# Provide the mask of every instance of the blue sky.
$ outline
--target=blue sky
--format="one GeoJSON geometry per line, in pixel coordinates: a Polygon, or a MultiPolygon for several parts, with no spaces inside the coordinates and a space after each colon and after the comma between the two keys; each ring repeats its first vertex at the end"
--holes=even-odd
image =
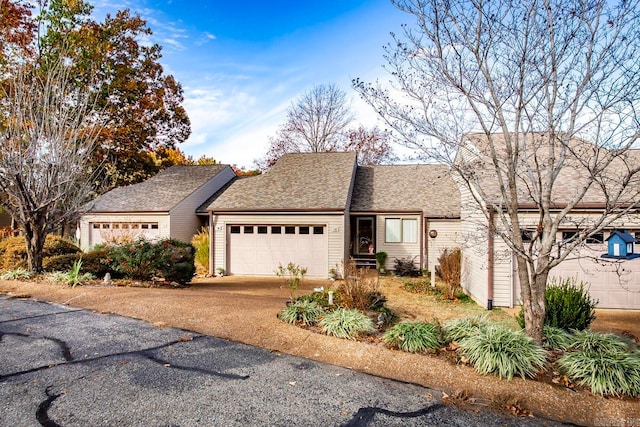
{"type": "Polygon", "coordinates": [[[140,14],[154,33],[152,41],[163,46],[162,62],[166,72],[174,75],[183,86],[185,98],[184,104],[192,123],[192,136],[179,147],[186,153],[195,157],[205,154],[222,162],[251,168],[255,159],[265,155],[269,139],[284,120],[286,109],[297,96],[318,84],[335,83],[349,95],[358,122],[370,126],[377,123],[376,115],[350,87],[351,79],[358,77],[370,81],[388,78],[382,67],[384,63],[382,46],[391,41],[390,32],[400,32],[400,23],[411,23],[410,17],[396,9],[389,0],[241,1],[137,0],[102,0],[94,2],[96,15],[127,8],[140,14]]]}

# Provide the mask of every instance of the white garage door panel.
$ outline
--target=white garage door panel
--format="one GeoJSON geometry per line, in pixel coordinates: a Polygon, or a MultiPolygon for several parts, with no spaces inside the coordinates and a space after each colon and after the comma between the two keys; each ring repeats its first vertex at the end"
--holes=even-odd
{"type": "Polygon", "coordinates": [[[282,233],[278,234],[272,232],[274,226],[267,226],[267,234],[258,234],[258,226],[253,226],[253,233],[248,233],[245,225],[233,225],[227,227],[228,245],[228,273],[239,275],[273,275],[280,264],[286,266],[290,261],[307,269],[307,276],[327,277],[328,253],[328,238],[326,226],[315,225],[315,227],[322,227],[323,234],[313,234],[313,225],[309,226],[309,234],[300,234],[300,226],[295,226],[295,234],[285,234],[285,225],[278,225],[282,233]],[[233,228],[237,231],[239,226],[239,233],[231,232],[233,228]]]}
{"type": "Polygon", "coordinates": [[[141,238],[151,241],[157,240],[160,236],[158,222],[129,222],[125,223],[119,222],[115,223],[105,222],[93,222],[89,224],[89,231],[90,245],[93,246],[99,244],[106,243],[130,241],[141,238]]]}

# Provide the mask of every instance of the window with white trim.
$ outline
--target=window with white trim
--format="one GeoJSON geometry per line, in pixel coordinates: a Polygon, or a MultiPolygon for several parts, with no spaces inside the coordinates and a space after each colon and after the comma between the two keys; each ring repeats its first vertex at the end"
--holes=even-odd
{"type": "Polygon", "coordinates": [[[418,240],[418,221],[416,219],[385,218],[385,243],[416,243],[418,240]]]}

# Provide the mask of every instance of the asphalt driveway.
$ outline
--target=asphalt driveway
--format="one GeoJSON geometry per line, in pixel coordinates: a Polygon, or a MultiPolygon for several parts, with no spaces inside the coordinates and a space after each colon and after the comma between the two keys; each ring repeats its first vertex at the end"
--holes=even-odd
{"type": "Polygon", "coordinates": [[[427,388],[381,378],[322,363],[178,329],[155,327],[143,321],[27,299],[0,298],[0,426],[112,426],[285,425],[289,426],[336,425],[402,426],[421,425],[554,425],[541,419],[516,419],[488,410],[467,411],[443,402],[441,393],[427,388]]]}

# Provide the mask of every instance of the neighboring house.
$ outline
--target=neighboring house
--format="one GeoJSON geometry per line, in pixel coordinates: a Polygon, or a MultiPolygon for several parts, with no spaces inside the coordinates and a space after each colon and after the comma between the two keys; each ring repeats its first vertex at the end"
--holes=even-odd
{"type": "Polygon", "coordinates": [[[342,261],[351,257],[358,259],[372,259],[376,251],[386,251],[389,255],[387,268],[393,268],[393,258],[411,257],[419,268],[427,264],[426,230],[436,228],[441,230],[432,252],[438,255],[440,247],[456,245],[459,219],[459,198],[457,189],[446,168],[438,165],[410,165],[357,167],[355,153],[294,153],[283,156],[266,174],[237,180],[210,203],[208,209],[211,213],[212,239],[210,272],[222,267],[227,274],[250,275],[273,275],[279,264],[295,263],[308,269],[307,275],[313,277],[327,277],[331,268],[340,269],[342,261]]]}
{"type": "Polygon", "coordinates": [[[204,214],[198,215],[196,211],[205,201],[235,178],[234,170],[229,165],[194,165],[170,167],[144,182],[124,187],[115,188],[85,205],[79,224],[79,235],[81,246],[85,251],[98,243],[126,238],[144,237],[149,239],[172,238],[188,242],[201,226],[208,225],[208,216],[204,214]]]}
{"type": "Polygon", "coordinates": [[[358,166],[350,211],[351,215],[350,257],[367,259],[370,245],[373,252],[385,251],[388,255],[386,268],[393,269],[395,259],[411,258],[419,268],[424,267],[430,270],[444,249],[460,246],[459,238],[460,224],[460,202],[459,193],[446,165],[426,164],[415,164],[411,165],[358,166]],[[435,239],[427,237],[430,230],[434,230],[438,233],[435,239]]]}
{"type": "MultiPolygon", "coordinates": [[[[477,171],[477,181],[468,186],[463,181],[459,181],[461,197],[461,237],[463,244],[462,287],[482,306],[512,307],[520,304],[520,285],[512,252],[497,234],[489,232],[489,225],[492,220],[494,229],[501,227],[497,216],[501,214],[477,203],[474,194],[481,194],[495,206],[500,206],[501,196],[490,158],[485,154],[487,149],[484,135],[473,135],[465,136],[464,145],[458,153],[457,161],[467,163],[467,167],[477,171]]],[[[640,215],[635,211],[618,219],[599,233],[594,234],[567,259],[551,270],[550,277],[566,278],[571,277],[589,284],[592,297],[599,300],[599,308],[617,308],[640,309],[640,259],[607,259],[607,239],[618,230],[626,230],[625,236],[631,235],[640,240],[640,215]]],[[[602,214],[604,206],[604,194],[594,185],[586,193],[574,211],[570,212],[557,234],[556,241],[562,244],[602,214]]],[[[567,166],[561,170],[552,193],[553,209],[557,211],[564,208],[569,200],[576,194],[576,186],[585,170],[580,166],[583,162],[567,160],[567,166]]],[[[536,206],[525,191],[526,187],[521,185],[519,212],[520,221],[524,228],[523,238],[526,243],[538,225],[539,217],[536,206]]],[[[529,138],[528,145],[520,148],[529,156],[540,155],[539,163],[544,165],[545,150],[537,146],[534,139],[529,138]]],[[[583,160],[596,149],[583,141],[571,140],[573,153],[583,153],[583,160]]],[[[631,149],[626,155],[626,160],[640,165],[640,151],[631,149]]],[[[636,202],[631,194],[626,198],[624,191],[620,206],[631,205],[636,202]]],[[[495,138],[496,150],[502,149],[499,138],[495,138]]],[[[638,188],[639,183],[631,183],[630,189],[634,191],[638,188]]],[[[613,162],[612,168],[620,167],[620,162],[613,162]]]]}

